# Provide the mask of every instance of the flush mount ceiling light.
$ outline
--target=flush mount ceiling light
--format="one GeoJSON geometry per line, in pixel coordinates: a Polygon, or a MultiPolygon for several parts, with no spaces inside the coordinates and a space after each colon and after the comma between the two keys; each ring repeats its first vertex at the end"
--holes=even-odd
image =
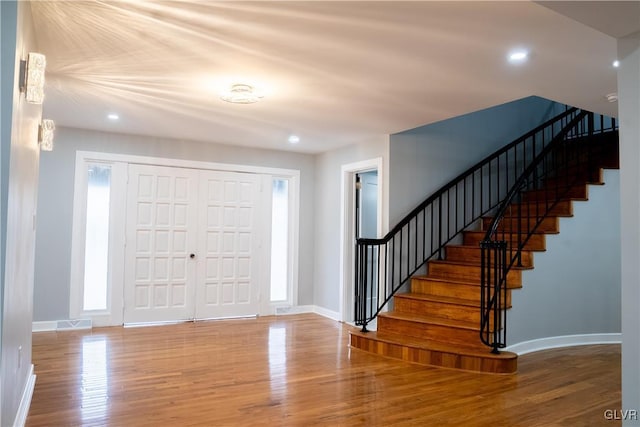
{"type": "Polygon", "coordinates": [[[119,120],[119,115],[115,113],[111,113],[107,115],[107,118],[112,121],[116,121],[119,120]]]}
{"type": "Polygon", "coordinates": [[[233,84],[229,90],[221,95],[221,99],[227,102],[239,104],[249,104],[254,103],[260,100],[263,96],[262,94],[258,93],[254,87],[250,85],[246,84],[233,84]]]}
{"type": "Polygon", "coordinates": [[[617,92],[613,92],[606,95],[605,96],[608,102],[613,103],[618,101],[618,96],[617,92]]]}
{"type": "Polygon", "coordinates": [[[52,151],[53,147],[53,141],[55,126],[54,121],[49,119],[43,119],[39,126],[38,139],[40,146],[41,151],[52,151]]]}
{"type": "Polygon", "coordinates": [[[619,60],[614,60],[612,64],[612,65],[614,68],[618,68],[620,64],[619,60]]]}
{"type": "Polygon", "coordinates": [[[35,104],[42,104],[44,97],[44,82],[46,63],[46,59],[45,55],[39,53],[31,52],[27,55],[27,60],[22,60],[21,63],[20,88],[21,92],[25,92],[26,100],[27,102],[35,104]]]}

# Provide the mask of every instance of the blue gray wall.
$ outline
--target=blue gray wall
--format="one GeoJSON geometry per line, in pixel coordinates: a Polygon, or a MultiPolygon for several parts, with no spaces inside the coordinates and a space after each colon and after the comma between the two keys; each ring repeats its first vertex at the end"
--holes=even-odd
{"type": "Polygon", "coordinates": [[[392,135],[390,139],[390,171],[389,207],[390,228],[398,222],[420,202],[462,172],[490,154],[547,120],[564,111],[564,105],[538,97],[529,97],[392,135]]]}
{"type": "Polygon", "coordinates": [[[2,128],[1,134],[2,171],[1,211],[3,256],[3,272],[1,288],[2,304],[0,379],[0,425],[12,425],[22,422],[28,402],[22,400],[23,393],[32,386],[31,337],[35,232],[33,224],[36,207],[39,156],[38,127],[41,119],[42,105],[27,104],[19,89],[18,78],[21,59],[25,59],[28,52],[37,51],[30,2],[1,2],[2,24],[2,128]]]}
{"type": "MultiPolygon", "coordinates": [[[[620,132],[621,186],[621,226],[624,231],[621,238],[622,302],[622,409],[627,410],[638,410],[640,406],[640,334],[640,261],[640,96],[640,31],[617,40],[619,64],[618,79],[620,132]]],[[[640,426],[640,419],[623,421],[625,426],[640,426]]]]}
{"type": "Polygon", "coordinates": [[[573,202],[574,217],[560,219],[560,234],[546,236],[546,252],[539,252],[534,254],[534,269],[523,272],[523,288],[512,291],[512,308],[508,314],[508,344],[555,336],[620,333],[621,323],[620,299],[621,295],[620,252],[620,171],[607,169],[604,174],[605,186],[589,186],[589,200],[573,202]]]}
{"type": "MultiPolygon", "coordinates": [[[[318,213],[315,220],[315,237],[314,247],[315,253],[314,276],[314,304],[333,312],[338,313],[340,308],[340,288],[341,220],[341,174],[342,166],[376,158],[382,158],[383,167],[380,173],[386,177],[388,168],[388,151],[389,141],[387,136],[380,136],[360,143],[323,153],[315,156],[316,182],[315,206],[318,213]]],[[[387,221],[386,209],[386,190],[383,186],[382,215],[382,227],[384,233],[387,221]]],[[[378,184],[385,186],[387,178],[383,178],[378,184]]]]}
{"type": "Polygon", "coordinates": [[[77,150],[125,154],[220,163],[248,165],[300,170],[299,271],[298,304],[303,305],[313,304],[314,228],[315,163],[312,155],[224,145],[220,144],[110,133],[61,127],[57,129],[53,151],[43,153],[41,161],[39,211],[47,214],[38,216],[37,233],[34,308],[34,321],[69,320],[71,251],[75,160],[77,150]]]}

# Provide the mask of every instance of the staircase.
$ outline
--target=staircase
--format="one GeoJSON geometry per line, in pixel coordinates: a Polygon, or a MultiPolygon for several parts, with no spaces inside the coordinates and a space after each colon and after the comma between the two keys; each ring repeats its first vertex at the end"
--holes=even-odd
{"type": "MultiPolygon", "coordinates": [[[[495,354],[480,340],[481,308],[481,253],[480,242],[484,240],[494,218],[482,217],[462,233],[462,244],[447,244],[439,259],[427,260],[427,274],[411,276],[409,292],[393,295],[392,310],[378,313],[376,332],[351,331],[350,346],[383,356],[426,365],[499,374],[515,373],[517,369],[517,354],[506,351],[495,354]]],[[[517,203],[509,204],[497,230],[507,242],[507,258],[511,259],[517,244],[516,236],[533,232],[522,248],[519,262],[508,271],[506,283],[505,308],[511,308],[511,293],[523,286],[523,271],[534,268],[534,252],[545,251],[545,235],[559,233],[559,217],[573,217],[572,200],[588,200],[588,185],[602,185],[602,168],[618,168],[617,133],[615,139],[610,136],[595,162],[591,161],[588,170],[575,171],[571,166],[562,173],[545,177],[543,187],[522,192],[517,203]],[[550,198],[548,194],[563,194],[560,198],[550,198]]],[[[597,143],[604,141],[604,137],[599,135],[597,143]]],[[[488,328],[493,328],[493,321],[489,321],[488,328]]]]}

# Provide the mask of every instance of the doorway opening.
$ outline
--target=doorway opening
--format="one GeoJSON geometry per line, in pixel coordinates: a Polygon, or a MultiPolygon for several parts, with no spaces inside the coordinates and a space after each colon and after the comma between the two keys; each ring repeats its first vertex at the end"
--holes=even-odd
{"type": "Polygon", "coordinates": [[[342,166],[341,229],[341,283],[340,308],[341,320],[346,323],[353,324],[355,311],[355,242],[357,238],[377,238],[382,237],[382,212],[383,190],[382,157],[365,161],[342,166]]]}

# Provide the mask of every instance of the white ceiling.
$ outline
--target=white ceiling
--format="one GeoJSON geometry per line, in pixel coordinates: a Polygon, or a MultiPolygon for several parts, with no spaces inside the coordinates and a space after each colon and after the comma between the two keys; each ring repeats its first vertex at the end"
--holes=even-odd
{"type": "MultiPolygon", "coordinates": [[[[394,133],[530,95],[537,95],[614,116],[618,106],[608,103],[604,96],[616,90],[616,70],[610,65],[616,56],[616,39],[600,31],[618,27],[609,22],[604,30],[591,22],[587,26],[549,8],[533,2],[284,2],[204,1],[164,2],[139,0],[111,2],[43,1],[31,2],[39,50],[47,56],[47,76],[44,115],[62,126],[317,153],[377,136],[394,133]],[[233,105],[219,99],[219,86],[241,81],[263,87],[266,95],[258,104],[233,105]],[[531,50],[529,62],[516,66],[507,62],[507,53],[518,46],[531,50]],[[293,133],[301,136],[299,145],[288,144],[286,138],[293,133]],[[112,122],[105,117],[111,112],[119,113],[120,121],[112,122]]],[[[617,12],[626,6],[614,3],[610,9],[617,12]]]]}
{"type": "Polygon", "coordinates": [[[617,38],[624,37],[640,31],[640,1],[635,0],[617,1],[539,1],[538,3],[555,11],[604,33],[617,38]]]}

